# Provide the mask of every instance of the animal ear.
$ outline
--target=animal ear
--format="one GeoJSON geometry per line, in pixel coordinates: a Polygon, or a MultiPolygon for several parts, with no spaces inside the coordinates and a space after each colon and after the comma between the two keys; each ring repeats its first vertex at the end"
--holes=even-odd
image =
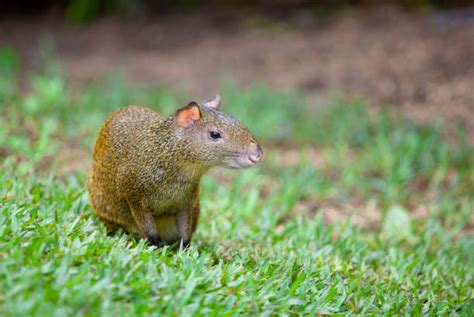
{"type": "Polygon", "coordinates": [[[221,102],[221,98],[219,94],[216,94],[214,98],[207,101],[202,104],[205,106],[214,109],[218,110],[220,108],[221,102]]]}
{"type": "Polygon", "coordinates": [[[200,120],[201,116],[201,112],[197,103],[193,101],[192,101],[188,103],[188,105],[177,110],[175,114],[176,122],[179,127],[183,128],[187,127],[191,125],[195,122],[200,120]]]}

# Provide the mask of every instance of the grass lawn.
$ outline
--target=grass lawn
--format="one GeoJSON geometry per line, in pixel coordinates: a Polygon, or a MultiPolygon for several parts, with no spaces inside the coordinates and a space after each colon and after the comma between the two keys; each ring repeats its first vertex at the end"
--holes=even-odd
{"type": "Polygon", "coordinates": [[[157,250],[126,235],[107,236],[104,227],[92,213],[84,183],[91,157],[90,152],[100,125],[112,110],[128,104],[143,104],[168,114],[190,99],[164,87],[129,86],[112,76],[82,88],[66,82],[61,73],[49,67],[31,76],[29,88],[21,94],[16,84],[18,64],[15,51],[3,47],[0,56],[0,316],[63,316],[204,315],[209,316],[236,315],[352,314],[373,315],[449,315],[472,316],[474,312],[474,150],[464,139],[462,129],[440,121],[424,125],[398,117],[396,111],[381,111],[370,115],[362,100],[335,100],[324,107],[314,107],[298,92],[276,92],[258,84],[242,90],[227,82],[222,85],[223,109],[244,122],[264,146],[265,159],[258,167],[242,171],[215,170],[203,178],[202,215],[190,249],[185,251],[168,248],[157,250]]]}

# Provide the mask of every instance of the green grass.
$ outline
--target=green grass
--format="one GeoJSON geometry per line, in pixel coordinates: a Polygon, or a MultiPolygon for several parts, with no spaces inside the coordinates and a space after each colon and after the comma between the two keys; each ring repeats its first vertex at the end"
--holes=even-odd
{"type": "Polygon", "coordinates": [[[273,315],[277,314],[448,315],[472,316],[474,308],[474,249],[473,227],[474,152],[459,128],[455,144],[446,141],[444,123],[422,125],[402,118],[395,112],[385,111],[370,116],[362,100],[334,101],[325,107],[315,108],[298,92],[276,92],[258,84],[242,91],[226,81],[223,85],[223,108],[247,124],[264,146],[266,157],[259,167],[243,171],[217,170],[203,179],[202,216],[190,250],[154,249],[125,235],[107,236],[104,227],[92,213],[84,184],[93,141],[102,122],[111,111],[129,103],[144,104],[168,114],[189,99],[164,87],[128,86],[115,77],[103,79],[85,88],[76,88],[56,71],[44,71],[31,76],[31,86],[24,95],[19,92],[16,83],[18,60],[13,49],[1,49],[0,57],[0,315],[11,316],[140,315],[273,315]],[[334,221],[328,221],[328,215],[339,209],[348,212],[334,221]],[[296,150],[297,160],[285,160],[285,153],[296,150]],[[355,219],[367,220],[368,226],[355,226],[355,219]],[[76,168],[62,169],[75,162],[76,168]]]}

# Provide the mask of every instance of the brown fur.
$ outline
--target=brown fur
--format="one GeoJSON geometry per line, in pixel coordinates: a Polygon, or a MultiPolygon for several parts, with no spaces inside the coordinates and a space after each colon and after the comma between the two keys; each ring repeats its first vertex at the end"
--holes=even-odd
{"type": "Polygon", "coordinates": [[[153,244],[172,243],[182,240],[186,245],[196,229],[200,211],[199,202],[199,184],[201,176],[210,168],[218,165],[230,167],[248,167],[248,158],[249,153],[262,153],[254,138],[243,125],[218,110],[192,102],[177,111],[175,116],[163,117],[153,110],[137,106],[131,106],[116,111],[106,120],[99,133],[94,150],[92,168],[87,182],[92,206],[98,217],[104,221],[109,232],[114,232],[119,228],[146,238],[153,244]],[[208,136],[209,129],[221,131],[224,137],[217,142],[208,136]]]}

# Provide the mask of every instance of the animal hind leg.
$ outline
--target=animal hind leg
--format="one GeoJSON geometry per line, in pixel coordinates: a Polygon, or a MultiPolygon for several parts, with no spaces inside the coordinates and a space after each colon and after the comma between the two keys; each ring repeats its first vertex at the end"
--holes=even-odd
{"type": "Polygon", "coordinates": [[[100,219],[105,225],[107,233],[107,235],[111,236],[116,234],[119,229],[122,228],[121,226],[107,219],[101,217],[100,219]]]}

